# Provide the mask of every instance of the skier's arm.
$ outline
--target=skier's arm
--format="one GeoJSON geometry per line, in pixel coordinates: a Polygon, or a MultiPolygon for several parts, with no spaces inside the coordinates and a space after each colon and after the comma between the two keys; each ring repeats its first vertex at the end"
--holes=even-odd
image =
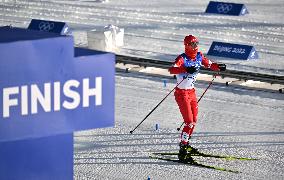
{"type": "Polygon", "coordinates": [[[202,59],[202,65],[206,68],[210,69],[214,71],[225,71],[226,69],[226,65],[224,64],[220,64],[213,62],[206,57],[202,54],[201,54],[203,58],[202,59]]]}
{"type": "Polygon", "coordinates": [[[175,61],[172,67],[169,68],[170,75],[171,74],[175,74],[186,73],[187,71],[183,65],[183,61],[182,56],[178,56],[175,61]]]}

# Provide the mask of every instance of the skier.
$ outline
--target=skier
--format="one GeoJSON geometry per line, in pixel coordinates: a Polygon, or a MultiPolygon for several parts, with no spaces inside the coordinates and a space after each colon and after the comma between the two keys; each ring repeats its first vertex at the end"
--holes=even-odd
{"type": "Polygon", "coordinates": [[[198,51],[198,39],[192,35],[189,35],[184,38],[185,53],[183,53],[176,58],[173,66],[169,68],[170,74],[176,74],[177,84],[180,83],[175,90],[174,94],[176,102],[177,102],[185,124],[180,137],[180,142],[179,159],[182,161],[186,161],[188,152],[190,147],[188,141],[190,139],[197,121],[198,107],[196,95],[194,87],[195,82],[201,66],[208,68],[214,71],[226,71],[226,64],[218,64],[211,61],[205,57],[202,53],[198,51]]]}

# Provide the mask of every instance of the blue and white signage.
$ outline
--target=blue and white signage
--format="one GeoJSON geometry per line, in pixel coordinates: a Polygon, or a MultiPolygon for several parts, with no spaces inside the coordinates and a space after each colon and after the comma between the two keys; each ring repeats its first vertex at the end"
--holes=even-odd
{"type": "Polygon", "coordinates": [[[214,41],[211,45],[211,46],[207,54],[210,55],[214,56],[227,57],[237,59],[248,60],[253,59],[257,59],[258,57],[258,55],[254,47],[253,46],[237,44],[227,43],[220,42],[216,42],[214,41]]]}
{"type": "Polygon", "coordinates": [[[73,131],[106,127],[112,127],[114,123],[114,99],[115,55],[110,53],[74,48],[73,38],[69,36],[62,36],[58,34],[46,32],[57,29],[56,25],[48,24],[38,23],[44,31],[35,31],[27,29],[4,27],[0,28],[0,107],[0,179],[13,179],[30,180],[39,179],[43,180],[56,179],[68,180],[73,179],[73,131]]]}
{"type": "Polygon", "coordinates": [[[69,33],[70,32],[69,28],[66,23],[63,22],[49,21],[44,20],[32,19],[28,27],[28,29],[40,31],[56,33],[58,34],[65,35],[69,33]]]}
{"type": "MultiPolygon", "coordinates": [[[[105,53],[89,50],[88,55],[85,51],[78,49],[74,50],[82,53],[74,53],[73,41],[72,37],[54,35],[53,38],[19,41],[12,43],[5,43],[0,41],[0,54],[1,58],[0,75],[0,142],[4,141],[25,139],[33,137],[41,137],[65,133],[70,133],[77,130],[89,129],[103,127],[111,127],[114,123],[114,87],[115,65],[115,55],[111,53],[105,53]],[[75,58],[73,54],[77,54],[75,58]]],[[[25,31],[16,28],[0,31],[0,36],[13,36],[12,38],[27,31],[26,35],[30,35],[27,30],[25,31]]],[[[35,32],[35,36],[38,36],[42,32],[35,32]]]]}
{"type": "Polygon", "coordinates": [[[228,15],[232,15],[236,16],[248,14],[248,11],[245,5],[243,4],[232,3],[222,2],[210,1],[205,12],[206,13],[221,14],[228,15]]]}

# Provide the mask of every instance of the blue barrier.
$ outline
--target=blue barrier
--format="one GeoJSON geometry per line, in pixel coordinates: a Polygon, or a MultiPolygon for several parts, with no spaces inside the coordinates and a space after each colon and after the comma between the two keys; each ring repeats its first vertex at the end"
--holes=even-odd
{"type": "Polygon", "coordinates": [[[69,180],[73,180],[73,133],[69,134],[64,134],[53,136],[39,138],[5,142],[0,143],[0,179],[3,180],[69,180]]]}
{"type": "Polygon", "coordinates": [[[1,92],[0,101],[0,179],[73,179],[73,131],[105,127],[112,127],[114,123],[114,100],[115,54],[78,48],[74,48],[72,36],[61,36],[57,34],[18,28],[2,27],[0,31],[0,55],[1,59],[0,74],[0,88],[1,92]]]}
{"type": "Polygon", "coordinates": [[[245,5],[243,4],[232,3],[222,2],[210,1],[206,9],[205,13],[221,14],[230,15],[238,16],[247,14],[249,13],[245,5]]]}
{"type": "Polygon", "coordinates": [[[69,28],[67,24],[63,22],[51,21],[44,20],[32,19],[28,27],[28,29],[33,30],[48,32],[55,33],[62,35],[65,35],[69,33],[70,32],[69,28]]]}
{"type": "Polygon", "coordinates": [[[236,44],[229,43],[217,42],[214,41],[211,45],[211,46],[207,54],[210,55],[214,56],[227,57],[236,59],[249,60],[254,59],[258,59],[258,55],[254,47],[253,46],[236,44]]]}
{"type": "Polygon", "coordinates": [[[83,102],[83,107],[77,108],[76,113],[70,115],[75,116],[71,118],[74,119],[74,130],[80,130],[93,128],[110,127],[114,125],[114,103],[115,95],[114,91],[115,79],[115,56],[113,53],[109,53],[103,52],[80,48],[75,48],[75,56],[74,67],[76,67],[74,73],[74,77],[81,79],[88,77],[94,80],[90,84],[90,88],[97,88],[96,85],[97,81],[101,78],[102,84],[101,94],[102,93],[101,105],[99,104],[97,97],[94,98],[90,97],[89,108],[85,108],[83,102]]]}

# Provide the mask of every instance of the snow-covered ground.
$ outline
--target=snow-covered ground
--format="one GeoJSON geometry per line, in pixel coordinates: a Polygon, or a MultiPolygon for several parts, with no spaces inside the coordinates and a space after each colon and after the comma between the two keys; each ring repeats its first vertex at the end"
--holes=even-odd
{"type": "Polygon", "coordinates": [[[249,14],[242,16],[230,16],[207,14],[204,13],[209,1],[191,0],[153,0],[149,1],[127,0],[109,0],[107,1],[99,0],[0,0],[0,25],[5,25],[10,24],[20,27],[27,27],[32,18],[61,21],[67,22],[73,30],[75,41],[78,46],[87,46],[86,32],[96,28],[101,28],[109,24],[112,24],[125,29],[125,44],[120,53],[125,55],[136,56],[158,59],[167,61],[171,61],[179,54],[183,51],[183,39],[186,34],[195,34],[200,40],[200,50],[206,54],[212,42],[217,41],[253,45],[259,54],[260,58],[255,61],[241,61],[233,59],[214,57],[209,57],[215,61],[221,61],[227,63],[229,69],[232,69],[270,74],[284,75],[284,25],[283,21],[284,17],[284,0],[241,0],[236,3],[244,3],[249,10],[249,14]]]}
{"type": "MultiPolygon", "coordinates": [[[[175,85],[173,78],[169,80],[166,88],[161,78],[132,73],[116,73],[116,123],[115,128],[107,128],[75,133],[75,179],[146,179],[149,175],[153,180],[193,179],[284,179],[284,124],[283,120],[284,96],[280,94],[230,86],[228,87],[223,84],[214,84],[207,92],[199,104],[199,121],[194,135],[191,141],[192,145],[207,153],[255,158],[260,159],[255,161],[225,160],[217,160],[213,158],[198,158],[203,163],[241,171],[239,174],[214,170],[151,159],[148,157],[154,152],[178,152],[179,133],[176,129],[181,124],[182,120],[173,96],[169,96],[144,122],[133,134],[129,133],[160,101],[175,85]],[[159,131],[154,130],[156,123],[160,126],[159,131]]],[[[199,97],[207,86],[208,82],[199,81],[196,86],[199,97]]]]}
{"type": "MultiPolygon", "coordinates": [[[[237,174],[151,159],[148,156],[153,152],[167,151],[172,152],[178,150],[179,133],[176,129],[181,124],[182,120],[173,96],[169,96],[143,124],[132,134],[128,134],[168,92],[173,88],[175,83],[173,79],[168,79],[169,82],[165,88],[161,78],[133,72],[129,73],[116,72],[116,93],[115,128],[99,129],[75,133],[74,156],[74,179],[147,179],[149,175],[151,179],[284,179],[284,98],[283,94],[256,89],[252,90],[245,87],[232,86],[216,83],[209,89],[199,105],[199,121],[194,135],[191,141],[192,145],[207,153],[257,158],[257,161],[238,161],[218,160],[210,158],[198,158],[204,163],[241,171],[243,173],[237,174]],[[155,131],[155,124],[161,125],[159,131],[155,131]]],[[[11,25],[19,27],[27,27],[32,18],[37,18],[67,22],[72,29],[77,46],[87,46],[86,31],[112,24],[125,29],[125,44],[120,53],[124,55],[136,56],[171,61],[183,51],[183,37],[188,34],[195,34],[200,40],[200,50],[206,53],[213,41],[218,41],[254,45],[260,56],[257,61],[243,61],[209,56],[212,60],[227,63],[229,69],[232,69],[270,74],[284,75],[284,4],[283,0],[241,0],[236,2],[246,4],[250,14],[243,16],[224,16],[203,14],[209,1],[189,0],[153,0],[149,1],[127,0],[112,0],[102,3],[98,0],[0,0],[0,25],[11,25]]],[[[200,81],[196,84],[198,96],[202,94],[209,82],[200,81]]]]}

